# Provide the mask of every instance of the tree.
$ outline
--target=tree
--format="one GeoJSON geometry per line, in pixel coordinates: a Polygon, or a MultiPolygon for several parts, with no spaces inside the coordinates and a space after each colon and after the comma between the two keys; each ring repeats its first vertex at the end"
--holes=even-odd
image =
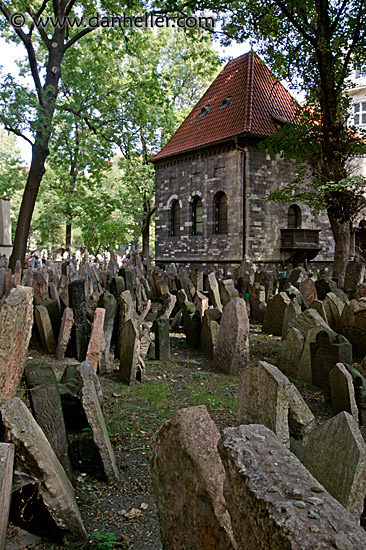
{"type": "MultiPolygon", "coordinates": [[[[347,81],[353,66],[362,66],[366,57],[366,4],[364,0],[356,2],[352,0],[253,0],[229,2],[225,0],[188,1],[180,10],[209,9],[220,15],[226,44],[234,38],[238,41],[251,40],[280,80],[285,78],[306,93],[307,109],[299,112],[291,127],[287,125],[281,139],[277,136],[276,147],[271,144],[273,150],[280,150],[288,157],[296,150],[296,159],[309,165],[313,175],[313,190],[322,197],[322,202],[327,211],[335,242],[335,250],[333,274],[342,285],[349,257],[351,222],[363,203],[363,193],[354,194],[355,189],[364,181],[350,177],[350,160],[363,146],[363,142],[347,128],[348,102],[346,95],[347,81]],[[300,136],[302,141],[298,147],[296,141],[300,136]]],[[[168,1],[167,9],[177,8],[176,3],[168,1]]],[[[289,192],[291,198],[296,187],[292,186],[289,192]]],[[[312,204],[311,196],[302,196],[312,204]]]]}
{"type": "MultiPolygon", "coordinates": [[[[97,12],[97,4],[93,2],[78,2],[76,5],[75,0],[45,0],[41,2],[28,0],[20,4],[27,15],[14,20],[13,14],[17,12],[19,6],[17,2],[0,0],[0,12],[4,17],[0,22],[2,33],[15,42],[21,42],[26,49],[28,64],[35,88],[35,94],[9,75],[4,78],[1,93],[2,113],[0,119],[6,128],[27,140],[32,146],[32,160],[25,187],[19,214],[10,265],[13,270],[17,259],[23,262],[31,220],[38,192],[45,170],[45,163],[49,153],[49,145],[59,88],[63,59],[83,37],[96,29],[97,25],[92,24],[81,25],[82,30],[71,28],[67,21],[66,17],[83,16],[85,22],[97,12]],[[47,27],[34,23],[46,15],[46,10],[50,10],[55,24],[49,23],[47,27]],[[31,132],[32,138],[27,137],[27,130],[31,132]]],[[[131,2],[129,6],[107,2],[110,12],[122,12],[123,8],[137,6],[131,2]]],[[[100,66],[100,71],[105,70],[100,66]]],[[[118,29],[121,35],[122,30],[118,29]]]]}

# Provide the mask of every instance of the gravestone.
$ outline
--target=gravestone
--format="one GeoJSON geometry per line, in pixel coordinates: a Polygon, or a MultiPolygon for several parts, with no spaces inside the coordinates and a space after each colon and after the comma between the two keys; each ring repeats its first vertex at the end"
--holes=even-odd
{"type": "Polygon", "coordinates": [[[357,254],[354,259],[350,263],[349,261],[347,265],[344,283],[344,288],[351,297],[351,298],[355,298],[357,294],[357,286],[362,283],[363,283],[365,274],[365,264],[363,259],[361,259],[357,254]]]}
{"type": "Polygon", "coordinates": [[[290,303],[290,299],[285,292],[281,292],[268,300],[267,307],[265,312],[263,324],[262,328],[263,332],[274,335],[281,336],[283,324],[285,308],[290,303]]]}
{"type": "Polygon", "coordinates": [[[213,363],[215,370],[229,374],[235,374],[242,369],[249,365],[249,321],[245,301],[241,298],[237,297],[229,302],[223,309],[214,356],[213,363]]]}
{"type": "Polygon", "coordinates": [[[107,364],[109,357],[111,345],[114,324],[116,316],[117,310],[117,301],[113,294],[106,290],[105,290],[99,299],[98,303],[98,307],[105,309],[105,315],[103,328],[105,345],[104,358],[104,363],[107,364]]]}
{"type": "Polygon", "coordinates": [[[277,359],[277,367],[287,376],[293,378],[297,378],[302,354],[304,349],[305,341],[303,334],[296,328],[292,327],[287,333],[286,337],[281,344],[277,359]]]}
{"type": "Polygon", "coordinates": [[[189,301],[188,298],[187,294],[184,289],[180,289],[177,293],[177,297],[178,305],[181,309],[182,304],[185,302],[189,301]]]}
{"type": "Polygon", "coordinates": [[[73,340],[74,355],[78,361],[84,361],[86,356],[88,341],[88,328],[87,321],[84,279],[77,279],[68,284],[69,304],[73,310],[74,318],[74,325],[72,330],[73,340]]]}
{"type": "Polygon", "coordinates": [[[299,284],[298,288],[303,298],[304,303],[307,307],[311,307],[312,302],[317,299],[317,293],[315,283],[311,278],[308,278],[299,284]]]}
{"type": "Polygon", "coordinates": [[[328,325],[328,323],[324,307],[324,302],[317,299],[310,304],[309,308],[312,309],[316,310],[323,319],[328,325]]]}
{"type": "Polygon", "coordinates": [[[0,312],[0,404],[4,401],[14,396],[18,389],[22,377],[26,359],[28,346],[31,335],[33,320],[33,304],[32,302],[33,292],[32,288],[19,286],[15,289],[12,289],[2,305],[0,312]]]}
{"type": "Polygon", "coordinates": [[[358,411],[356,401],[352,375],[350,373],[342,363],[337,363],[335,367],[329,372],[329,380],[331,400],[332,408],[335,414],[345,411],[352,415],[355,421],[358,422],[358,411]]]}
{"type": "Polygon", "coordinates": [[[5,198],[0,198],[0,255],[5,254],[6,257],[9,258],[12,252],[12,231],[10,211],[10,200],[5,198]]]}
{"type": "Polygon", "coordinates": [[[237,548],[232,536],[230,517],[223,496],[223,488],[225,475],[217,450],[220,433],[208,414],[205,405],[179,410],[173,418],[163,424],[153,437],[151,444],[150,458],[153,484],[160,522],[163,547],[167,549],[202,550],[233,550],[237,548]]]}
{"type": "Polygon", "coordinates": [[[54,336],[50,318],[46,306],[39,305],[35,307],[35,318],[38,330],[40,335],[42,346],[45,352],[49,354],[54,354],[56,350],[56,344],[54,336]]]}
{"type": "Polygon", "coordinates": [[[230,513],[234,535],[240,550],[314,550],[318,549],[359,550],[366,548],[366,535],[364,530],[340,504],[326,492],[293,454],[283,446],[273,432],[261,425],[251,425],[224,429],[218,448],[226,474],[224,486],[224,496],[230,513]]]}
{"type": "Polygon", "coordinates": [[[250,318],[252,322],[256,323],[261,322],[260,304],[266,304],[265,287],[258,282],[249,286],[250,308],[250,318]]]}
{"type": "Polygon", "coordinates": [[[302,310],[305,310],[306,308],[301,292],[297,288],[292,285],[291,285],[286,288],[286,293],[289,297],[291,299],[296,298],[302,310]]]}
{"type": "Polygon", "coordinates": [[[339,501],[352,515],[358,522],[363,510],[366,491],[366,446],[357,424],[350,414],[346,412],[341,412],[311,433],[306,446],[303,464],[331,495],[339,501]]]}
{"type": "Polygon", "coordinates": [[[132,384],[137,382],[142,382],[145,376],[145,368],[142,360],[140,356],[140,342],[139,335],[135,319],[128,319],[123,325],[121,336],[120,359],[120,364],[118,374],[120,380],[125,383],[132,384]]]}
{"type": "Polygon", "coordinates": [[[65,308],[62,319],[56,351],[56,357],[59,361],[64,359],[66,350],[71,336],[71,332],[74,321],[73,316],[73,312],[71,308],[65,308]]]}
{"type": "MultiPolygon", "coordinates": [[[[310,347],[312,343],[316,342],[316,340],[318,333],[324,330],[325,326],[316,326],[308,331],[305,339],[305,343],[302,354],[297,375],[300,379],[306,382],[311,384],[313,383],[312,372],[311,352],[310,347]]],[[[333,336],[336,337],[336,333],[333,333],[333,336]]],[[[330,331],[329,327],[327,330],[330,331]]]]}
{"type": "Polygon", "coordinates": [[[334,281],[329,277],[321,277],[323,278],[318,278],[315,282],[316,289],[317,291],[318,299],[323,301],[328,293],[331,292],[335,292],[337,285],[335,281],[334,281]]]}
{"type": "Polygon", "coordinates": [[[201,337],[200,348],[207,358],[213,359],[216,346],[219,329],[219,321],[221,317],[221,313],[216,309],[212,308],[205,311],[202,321],[201,337]]]}
{"type": "Polygon", "coordinates": [[[289,328],[293,327],[299,329],[306,338],[309,331],[315,327],[320,326],[326,328],[330,328],[325,321],[318,312],[312,309],[308,309],[299,315],[289,323],[289,328]]]}
{"type": "Polygon", "coordinates": [[[155,335],[155,359],[163,361],[169,361],[170,357],[170,349],[169,326],[169,319],[165,315],[160,317],[156,318],[153,324],[153,328],[155,335]]]}
{"type": "Polygon", "coordinates": [[[329,379],[329,373],[334,368],[337,363],[344,363],[352,365],[352,346],[344,336],[335,333],[326,329],[324,329],[317,334],[315,342],[310,343],[311,366],[312,372],[312,383],[324,390],[326,396],[330,396],[329,379]]]}
{"type": "Polygon", "coordinates": [[[11,499],[12,491],[13,473],[15,446],[12,444],[0,442],[0,500],[1,504],[0,515],[0,550],[5,550],[5,545],[8,522],[11,499]]]}
{"type": "Polygon", "coordinates": [[[359,300],[351,300],[350,303],[345,305],[342,312],[340,324],[341,326],[341,332],[352,344],[354,355],[359,358],[365,357],[366,353],[366,299],[363,298],[359,300]]]}
{"type": "Polygon", "coordinates": [[[337,332],[341,332],[341,317],[345,304],[333,293],[328,293],[325,298],[323,303],[327,321],[331,329],[337,332]]]}
{"type": "Polygon", "coordinates": [[[217,309],[221,312],[223,308],[220,296],[218,283],[216,277],[215,272],[210,272],[207,277],[207,288],[209,293],[209,297],[211,302],[215,309],[217,309]]]}
{"type": "Polygon", "coordinates": [[[52,367],[51,367],[35,361],[27,364],[24,372],[27,384],[33,415],[35,419],[45,435],[70,480],[72,480],[72,469],[68,451],[68,442],[57,380],[52,367]]]}
{"type": "Polygon", "coordinates": [[[206,310],[208,309],[209,305],[209,300],[202,292],[198,291],[196,291],[193,302],[196,308],[199,312],[201,317],[202,318],[206,310]]]}
{"type": "Polygon", "coordinates": [[[82,385],[82,403],[88,422],[93,434],[94,441],[99,451],[106,477],[109,483],[117,483],[119,480],[119,474],[112,446],[111,445],[107,429],[99,402],[94,383],[91,379],[82,385]]]}
{"type": "Polygon", "coordinates": [[[186,337],[187,342],[189,346],[193,349],[199,349],[200,345],[201,325],[201,315],[192,302],[187,301],[182,304],[181,308],[183,316],[184,330],[186,337]]]}
{"type": "Polygon", "coordinates": [[[290,431],[289,416],[292,420],[292,429],[297,437],[304,436],[315,418],[295,388],[290,382],[287,377],[274,366],[264,361],[260,361],[253,367],[243,369],[240,375],[239,385],[237,419],[237,424],[263,424],[273,431],[286,447],[290,447],[290,431]]]}
{"type": "Polygon", "coordinates": [[[196,290],[202,292],[203,290],[203,270],[195,266],[191,266],[191,277],[192,283],[196,290]]]}
{"type": "Polygon", "coordinates": [[[101,353],[101,345],[104,338],[104,332],[105,308],[96,308],[93,322],[92,326],[91,333],[86,356],[86,360],[90,362],[93,366],[96,373],[97,371],[100,357],[101,353]]]}
{"type": "Polygon", "coordinates": [[[76,375],[78,382],[78,392],[82,395],[82,389],[90,380],[93,382],[96,392],[101,409],[103,408],[104,401],[102,388],[98,377],[92,364],[87,360],[76,366],[76,375]]]}
{"type": "Polygon", "coordinates": [[[45,306],[48,312],[50,319],[52,327],[55,340],[58,340],[62,319],[61,312],[61,308],[59,308],[56,301],[50,298],[45,299],[40,305],[45,306]]]}
{"type": "Polygon", "coordinates": [[[228,279],[224,280],[220,280],[219,287],[220,297],[223,307],[231,300],[239,296],[238,290],[236,289],[234,285],[234,281],[231,279],[228,279]]]}
{"type": "Polygon", "coordinates": [[[290,323],[301,313],[301,307],[296,297],[292,298],[290,303],[286,305],[284,312],[282,332],[282,339],[285,339],[288,332],[290,323]]]}
{"type": "Polygon", "coordinates": [[[17,449],[17,458],[19,466],[39,481],[38,489],[45,505],[56,524],[62,531],[64,541],[79,544],[88,539],[75,498],[73,488],[65,472],[46,437],[26,406],[20,398],[15,397],[4,402],[0,408],[6,435],[15,445],[17,449]]]}

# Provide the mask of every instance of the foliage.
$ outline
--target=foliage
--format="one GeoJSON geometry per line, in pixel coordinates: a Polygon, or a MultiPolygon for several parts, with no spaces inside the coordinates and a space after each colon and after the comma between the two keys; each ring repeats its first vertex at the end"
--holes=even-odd
{"type": "Polygon", "coordinates": [[[113,532],[102,533],[98,531],[94,531],[91,535],[97,539],[97,548],[101,550],[109,550],[114,548],[117,541],[116,540],[115,533],[113,532]]]}

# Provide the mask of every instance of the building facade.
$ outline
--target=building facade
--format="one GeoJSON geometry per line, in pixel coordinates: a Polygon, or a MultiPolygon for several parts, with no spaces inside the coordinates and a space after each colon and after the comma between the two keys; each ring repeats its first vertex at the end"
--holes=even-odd
{"type": "Polygon", "coordinates": [[[274,76],[256,54],[251,52],[228,63],[168,143],[153,159],[156,172],[156,263],[163,264],[172,262],[211,265],[234,265],[240,263],[245,256],[264,268],[290,261],[295,264],[308,259],[323,263],[331,261],[334,250],[333,241],[326,214],[313,216],[307,206],[301,203],[289,205],[278,205],[265,200],[265,196],[293,180],[295,176],[295,166],[278,157],[272,158],[259,145],[260,141],[277,131],[279,127],[293,116],[295,105],[293,98],[274,76]]]}

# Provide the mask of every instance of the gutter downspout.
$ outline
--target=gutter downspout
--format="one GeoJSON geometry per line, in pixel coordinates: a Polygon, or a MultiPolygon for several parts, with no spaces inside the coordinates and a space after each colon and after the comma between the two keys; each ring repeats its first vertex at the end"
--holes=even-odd
{"type": "Polygon", "coordinates": [[[235,145],[236,149],[242,152],[241,158],[242,184],[242,216],[243,222],[242,227],[243,231],[242,240],[243,255],[242,259],[244,260],[248,252],[248,225],[247,227],[249,217],[248,214],[247,188],[247,178],[246,171],[248,164],[246,157],[247,157],[248,151],[248,147],[241,147],[238,143],[238,136],[235,139],[235,145]]]}

